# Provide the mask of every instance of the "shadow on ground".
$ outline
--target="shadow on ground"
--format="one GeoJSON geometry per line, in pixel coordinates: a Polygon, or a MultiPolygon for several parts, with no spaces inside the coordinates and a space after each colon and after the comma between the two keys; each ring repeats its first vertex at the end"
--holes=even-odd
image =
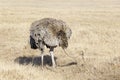
{"type": "MultiPolygon", "coordinates": [[[[14,60],[17,64],[18,63],[24,65],[32,64],[33,65],[37,65],[37,66],[41,65],[41,57],[39,56],[33,56],[35,57],[31,56],[27,56],[29,57],[25,56],[20,57],[22,56],[18,57],[14,60]]],[[[52,64],[51,60],[51,56],[47,55],[44,55],[44,65],[48,65],[51,66],[52,64]]],[[[55,56],[55,61],[56,63],[56,59],[57,59],[55,56]]]]}
{"type": "MultiPolygon", "coordinates": [[[[19,56],[21,57],[17,57],[14,61],[15,62],[22,65],[27,65],[32,64],[34,66],[40,66],[41,64],[41,57],[39,56],[40,57],[36,56],[32,57],[34,56],[19,56]]],[[[44,65],[47,65],[52,66],[51,56],[47,55],[44,55],[44,65]]],[[[71,62],[63,65],[57,65],[60,67],[69,66],[73,65],[77,65],[77,63],[75,62],[71,62]]],[[[56,63],[56,61],[57,57],[54,57],[56,63]]]]}

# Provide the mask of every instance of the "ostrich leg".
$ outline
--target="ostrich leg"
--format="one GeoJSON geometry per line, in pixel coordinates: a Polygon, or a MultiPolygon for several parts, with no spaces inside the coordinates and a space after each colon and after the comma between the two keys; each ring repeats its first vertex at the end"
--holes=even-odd
{"type": "Polygon", "coordinates": [[[42,48],[41,51],[41,64],[43,69],[43,64],[44,62],[43,63],[44,57],[44,53],[43,55],[44,52],[42,48]]]}
{"type": "Polygon", "coordinates": [[[38,43],[39,49],[41,52],[41,63],[43,69],[43,65],[44,61],[43,63],[44,57],[44,46],[42,42],[40,42],[38,43]]]}
{"type": "Polygon", "coordinates": [[[54,48],[50,48],[50,53],[52,61],[52,67],[55,68],[56,64],[55,65],[54,55],[54,51],[53,53],[54,48]]]}

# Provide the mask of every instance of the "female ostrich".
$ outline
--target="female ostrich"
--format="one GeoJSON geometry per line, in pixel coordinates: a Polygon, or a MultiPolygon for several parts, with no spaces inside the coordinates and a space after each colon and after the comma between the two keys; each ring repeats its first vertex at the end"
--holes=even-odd
{"type": "Polygon", "coordinates": [[[46,18],[39,20],[32,23],[30,30],[30,44],[32,49],[37,49],[41,50],[41,58],[42,68],[43,66],[43,60],[44,56],[43,54],[44,50],[44,46],[45,46],[51,50],[49,51],[51,56],[52,62],[52,66],[55,67],[56,65],[55,66],[54,56],[53,52],[55,47],[59,46],[63,48],[64,49],[68,47],[68,40],[70,37],[72,33],[71,29],[68,27],[67,26],[65,22],[64,21],[51,18],[46,18]]]}

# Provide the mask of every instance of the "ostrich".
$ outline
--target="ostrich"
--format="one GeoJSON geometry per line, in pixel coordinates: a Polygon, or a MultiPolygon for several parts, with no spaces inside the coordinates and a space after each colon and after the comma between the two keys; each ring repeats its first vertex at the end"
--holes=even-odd
{"type": "Polygon", "coordinates": [[[56,66],[54,58],[54,53],[53,55],[54,48],[56,48],[58,46],[63,47],[61,48],[66,49],[68,46],[68,38],[69,40],[72,33],[71,29],[68,27],[64,21],[51,18],[43,18],[43,19],[36,21],[31,24],[30,33],[30,44],[32,49],[39,49],[41,52],[41,64],[43,68],[43,63],[44,57],[43,52],[44,54],[44,46],[45,46],[50,49],[49,51],[51,56],[52,62],[52,67],[55,67],[56,66]]]}

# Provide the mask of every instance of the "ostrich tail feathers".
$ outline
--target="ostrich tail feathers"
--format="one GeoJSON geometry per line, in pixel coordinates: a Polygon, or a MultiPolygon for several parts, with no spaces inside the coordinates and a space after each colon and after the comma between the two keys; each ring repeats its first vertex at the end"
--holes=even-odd
{"type": "Polygon", "coordinates": [[[37,49],[39,47],[37,47],[34,39],[30,36],[30,45],[32,49],[37,49]]]}

